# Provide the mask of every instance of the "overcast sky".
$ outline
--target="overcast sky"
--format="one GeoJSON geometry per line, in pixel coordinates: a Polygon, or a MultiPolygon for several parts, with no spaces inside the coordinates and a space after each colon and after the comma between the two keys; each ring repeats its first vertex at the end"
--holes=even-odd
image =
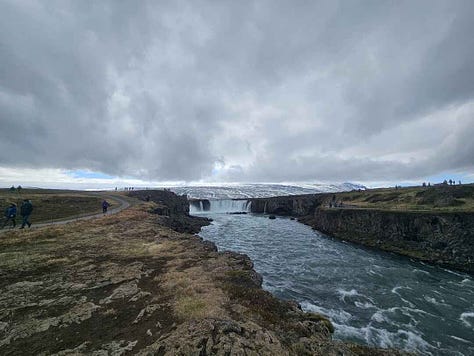
{"type": "Polygon", "coordinates": [[[54,182],[60,174],[75,180],[74,172],[91,172],[110,177],[148,181],[256,182],[327,181],[377,182],[412,181],[449,173],[467,177],[474,175],[474,1],[222,1],[42,1],[0,0],[0,170],[4,184],[27,181],[27,177],[54,182]]]}

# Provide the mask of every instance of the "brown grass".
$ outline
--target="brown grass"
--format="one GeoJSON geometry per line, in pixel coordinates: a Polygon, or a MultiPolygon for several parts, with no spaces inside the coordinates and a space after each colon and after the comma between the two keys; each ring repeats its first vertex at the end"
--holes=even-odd
{"type": "Polygon", "coordinates": [[[346,206],[350,206],[367,209],[393,210],[408,211],[418,211],[422,212],[429,211],[452,212],[463,211],[474,211],[474,184],[465,184],[467,185],[421,187],[389,188],[372,189],[360,192],[356,191],[351,192],[337,193],[337,201],[343,201],[346,206]]]}
{"type": "MultiPolygon", "coordinates": [[[[2,219],[4,210],[11,203],[16,203],[18,210],[17,222],[21,222],[20,209],[23,199],[29,199],[33,202],[34,209],[30,219],[32,223],[38,223],[59,220],[75,216],[98,213],[102,211],[101,204],[103,197],[91,195],[85,192],[48,190],[34,189],[26,189],[11,191],[7,189],[0,189],[0,211],[2,219]]],[[[110,210],[119,205],[118,203],[112,200],[108,200],[111,205],[110,210]]]]}

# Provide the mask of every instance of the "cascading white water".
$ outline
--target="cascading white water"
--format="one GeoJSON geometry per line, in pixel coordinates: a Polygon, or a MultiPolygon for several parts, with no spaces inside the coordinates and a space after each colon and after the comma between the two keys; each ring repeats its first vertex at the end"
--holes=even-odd
{"type": "Polygon", "coordinates": [[[247,210],[247,200],[214,200],[209,202],[211,203],[210,207],[210,212],[220,212],[224,213],[239,212],[246,212],[247,210]]]}
{"type": "Polygon", "coordinates": [[[251,212],[251,209],[252,201],[247,201],[246,210],[247,208],[246,212],[251,212]]]}
{"type": "MultiPolygon", "coordinates": [[[[251,201],[245,200],[240,200],[224,199],[222,200],[209,200],[210,206],[207,211],[213,213],[227,213],[250,212],[251,210],[251,201]]],[[[199,201],[199,203],[195,202],[190,203],[190,214],[204,212],[204,208],[203,201],[199,201]]]]}

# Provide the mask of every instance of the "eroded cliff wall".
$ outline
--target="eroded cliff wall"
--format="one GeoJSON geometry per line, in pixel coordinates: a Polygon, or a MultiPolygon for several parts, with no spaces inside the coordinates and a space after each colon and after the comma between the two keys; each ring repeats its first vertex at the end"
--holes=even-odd
{"type": "Polygon", "coordinates": [[[251,199],[251,213],[264,213],[298,217],[310,214],[326,200],[331,198],[329,194],[313,194],[311,195],[288,196],[267,198],[259,198],[251,199]]]}
{"type": "Polygon", "coordinates": [[[331,236],[368,246],[394,252],[428,262],[467,272],[474,273],[474,214],[468,213],[432,213],[385,211],[365,209],[340,209],[318,208],[313,214],[305,217],[300,220],[318,230],[331,236]]]}

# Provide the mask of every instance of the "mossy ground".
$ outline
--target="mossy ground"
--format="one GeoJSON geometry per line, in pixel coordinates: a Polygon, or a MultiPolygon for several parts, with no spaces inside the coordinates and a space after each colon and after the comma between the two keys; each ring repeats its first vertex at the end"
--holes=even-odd
{"type": "Polygon", "coordinates": [[[86,342],[86,349],[101,349],[108,342],[131,339],[139,345],[147,344],[147,329],[162,332],[168,330],[174,321],[169,295],[155,281],[163,272],[168,261],[172,257],[165,254],[157,254],[157,250],[166,250],[156,240],[160,235],[160,229],[149,221],[137,222],[148,214],[138,210],[130,210],[120,214],[87,221],[29,231],[13,231],[5,233],[0,240],[0,290],[0,322],[3,328],[0,338],[0,353],[24,355],[31,354],[49,354],[66,349],[73,349],[86,342]],[[152,305],[161,311],[150,323],[146,310],[135,328],[133,323],[143,310],[152,305]]]}

